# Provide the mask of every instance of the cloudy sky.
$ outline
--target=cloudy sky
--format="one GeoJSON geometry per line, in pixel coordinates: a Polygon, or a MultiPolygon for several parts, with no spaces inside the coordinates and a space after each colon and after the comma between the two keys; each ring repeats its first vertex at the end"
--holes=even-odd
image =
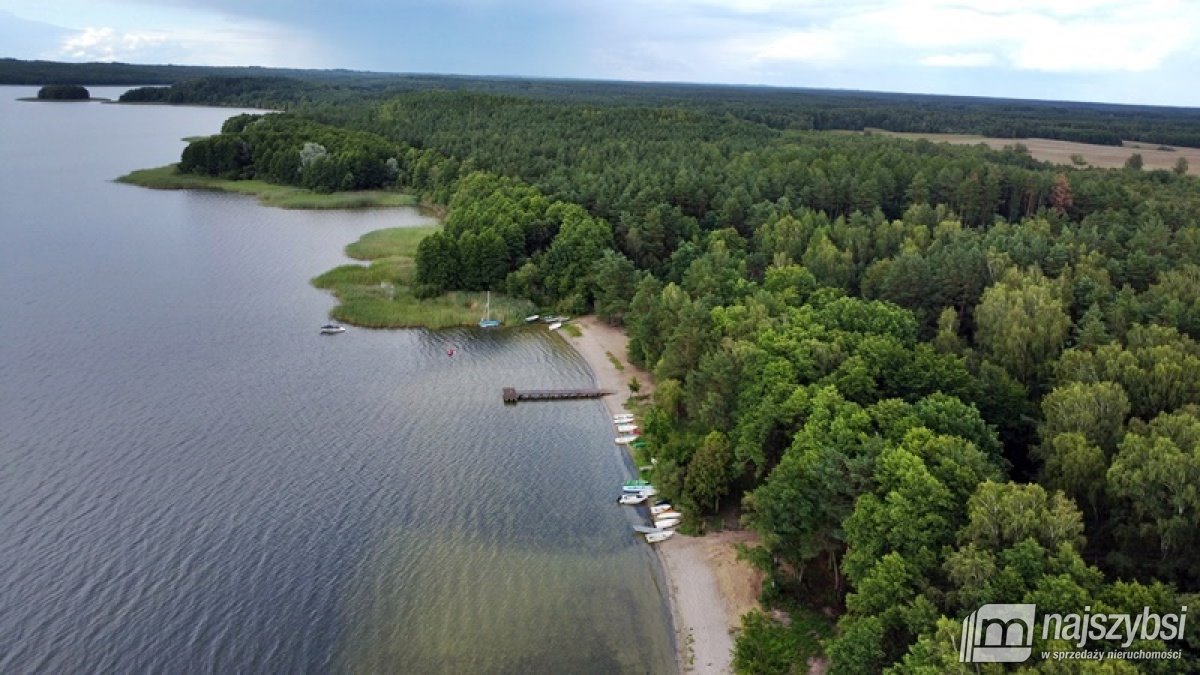
{"type": "Polygon", "coordinates": [[[1193,0],[344,0],[29,0],[0,0],[0,56],[76,61],[347,68],[394,72],[419,72],[755,84],[1200,106],[1196,75],[1200,67],[1200,2],[1193,0]]]}

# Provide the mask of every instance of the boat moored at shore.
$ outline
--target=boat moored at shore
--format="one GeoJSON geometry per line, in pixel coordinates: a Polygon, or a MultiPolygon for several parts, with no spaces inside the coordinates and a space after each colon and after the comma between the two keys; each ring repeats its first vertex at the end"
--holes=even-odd
{"type": "Polygon", "coordinates": [[[675,534],[673,531],[667,530],[666,531],[662,531],[647,533],[644,535],[648,543],[652,544],[664,541],[675,534]]]}
{"type": "Polygon", "coordinates": [[[649,481],[642,479],[632,479],[625,481],[622,485],[622,491],[628,493],[642,493],[654,488],[649,481]]]}

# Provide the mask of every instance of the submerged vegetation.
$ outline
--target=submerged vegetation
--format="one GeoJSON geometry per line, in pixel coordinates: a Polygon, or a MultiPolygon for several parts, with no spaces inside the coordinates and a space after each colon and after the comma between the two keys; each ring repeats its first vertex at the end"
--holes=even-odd
{"type": "MultiPolygon", "coordinates": [[[[1059,167],[1036,161],[1019,144],[1002,150],[816,131],[863,120],[883,129],[929,122],[927,131],[1005,124],[1014,136],[1043,128],[1099,142],[1124,137],[1200,142],[1196,111],[1137,109],[1140,116],[1109,116],[1096,106],[976,101],[961,109],[932,97],[828,95],[846,106],[786,108],[779,92],[621,84],[610,101],[595,95],[605,84],[555,84],[526,95],[423,90],[348,100],[308,89],[281,115],[233,118],[222,135],[189,146],[187,171],[335,190],[364,181],[413,192],[448,209],[444,227],[419,235],[392,231],[371,235],[349,249],[371,264],[343,266],[313,281],[339,295],[338,318],[363,325],[450,325],[478,321],[483,290],[493,290],[492,313],[513,320],[541,306],[572,314],[591,311],[629,331],[629,361],[654,372],[657,387],[643,414],[644,437],[659,491],[694,515],[736,510],[763,543],[749,554],[771,573],[764,602],[777,613],[747,615],[735,662],[745,672],[795,672],[820,651],[835,673],[957,671],[961,620],[984,603],[1032,603],[1052,611],[1171,612],[1194,600],[1200,587],[1200,335],[1200,193],[1196,179],[1177,172],[1059,167]]],[[[1164,671],[1200,668],[1200,646],[1191,638],[1180,642],[1140,641],[1132,649],[1180,649],[1183,658],[1164,671]]],[[[1065,647],[1038,635],[1033,650],[1065,647]]]]}

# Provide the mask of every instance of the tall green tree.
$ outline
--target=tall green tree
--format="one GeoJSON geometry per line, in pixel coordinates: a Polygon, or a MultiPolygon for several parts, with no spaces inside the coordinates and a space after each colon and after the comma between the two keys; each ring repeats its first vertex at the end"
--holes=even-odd
{"type": "Polygon", "coordinates": [[[1010,270],[1002,280],[986,290],[975,312],[977,343],[993,361],[1002,365],[1028,386],[1037,386],[1047,373],[1050,363],[1064,347],[1072,323],[1054,284],[1038,272],[1026,273],[1010,270]]]}

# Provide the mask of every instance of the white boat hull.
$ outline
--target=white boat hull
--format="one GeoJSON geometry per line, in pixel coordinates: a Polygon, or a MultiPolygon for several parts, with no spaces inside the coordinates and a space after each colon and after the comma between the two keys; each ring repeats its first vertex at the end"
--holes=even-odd
{"type": "Polygon", "coordinates": [[[672,510],[671,504],[662,504],[660,505],[654,505],[650,507],[650,510],[653,515],[657,515],[672,510]]]}
{"type": "Polygon", "coordinates": [[[616,426],[616,430],[620,433],[625,434],[630,434],[635,433],[639,430],[637,425],[631,424],[620,424],[616,426]]]}
{"type": "Polygon", "coordinates": [[[681,518],[676,517],[674,518],[668,518],[655,520],[654,523],[655,527],[662,529],[668,529],[676,527],[681,522],[681,518]]]}
{"type": "Polygon", "coordinates": [[[613,440],[617,444],[623,445],[627,445],[637,440],[640,436],[632,435],[623,436],[617,437],[613,440]]]}
{"type": "Polygon", "coordinates": [[[674,535],[675,533],[671,531],[666,531],[662,532],[658,532],[648,533],[644,535],[648,543],[658,543],[664,541],[674,535]]]}
{"type": "Polygon", "coordinates": [[[618,500],[620,504],[627,505],[637,505],[646,501],[651,496],[641,492],[637,493],[627,493],[622,495],[618,500]]]}

